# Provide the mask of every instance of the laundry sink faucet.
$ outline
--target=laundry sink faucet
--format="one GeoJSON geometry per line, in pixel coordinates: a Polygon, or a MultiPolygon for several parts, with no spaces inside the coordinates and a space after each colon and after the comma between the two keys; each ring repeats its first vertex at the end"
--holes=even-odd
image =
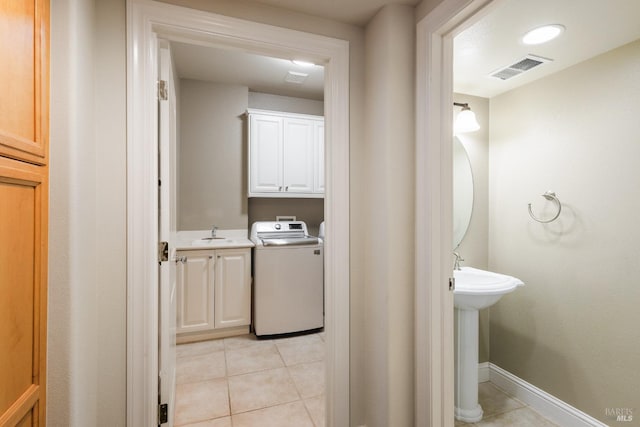
{"type": "Polygon", "coordinates": [[[453,254],[455,257],[454,266],[454,270],[461,270],[460,262],[464,260],[458,252],[453,252],[453,254]]]}
{"type": "Polygon", "coordinates": [[[211,230],[211,236],[212,238],[216,238],[217,237],[216,234],[218,227],[214,225],[211,230]]]}

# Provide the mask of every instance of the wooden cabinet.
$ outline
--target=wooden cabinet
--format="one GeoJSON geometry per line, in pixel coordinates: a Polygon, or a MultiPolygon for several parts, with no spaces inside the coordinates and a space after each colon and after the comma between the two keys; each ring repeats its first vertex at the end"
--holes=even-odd
{"type": "Polygon", "coordinates": [[[0,91],[2,98],[0,105],[0,349],[0,426],[44,426],[46,401],[47,285],[48,161],[49,99],[48,91],[49,59],[49,2],[36,0],[0,1],[0,91]]]}
{"type": "Polygon", "coordinates": [[[19,0],[0,2],[0,85],[0,91],[3,100],[0,104],[0,155],[42,165],[47,164],[49,116],[49,59],[49,2],[38,0],[19,0]]]}
{"type": "Polygon", "coordinates": [[[249,110],[249,197],[324,197],[324,117],[255,110],[249,110]]]}
{"type": "Polygon", "coordinates": [[[251,321],[251,278],[250,274],[251,248],[230,249],[177,251],[178,276],[177,281],[178,298],[177,333],[181,334],[250,325],[251,321]]]}

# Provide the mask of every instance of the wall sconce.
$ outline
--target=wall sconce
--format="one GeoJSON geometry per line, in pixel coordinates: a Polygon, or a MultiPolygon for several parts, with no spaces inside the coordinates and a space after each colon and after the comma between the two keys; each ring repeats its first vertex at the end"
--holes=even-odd
{"type": "Polygon", "coordinates": [[[480,129],[480,126],[476,118],[475,113],[473,113],[467,103],[458,103],[454,102],[454,106],[462,107],[462,110],[458,114],[456,118],[454,127],[455,133],[463,133],[476,131],[480,129]]]}

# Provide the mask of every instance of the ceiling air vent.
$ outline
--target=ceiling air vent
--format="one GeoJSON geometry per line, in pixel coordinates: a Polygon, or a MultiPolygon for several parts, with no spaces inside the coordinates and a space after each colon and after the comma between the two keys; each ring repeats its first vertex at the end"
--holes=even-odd
{"type": "Polygon", "coordinates": [[[530,54],[513,64],[502,68],[490,74],[490,76],[503,80],[507,80],[513,77],[517,76],[538,66],[552,61],[551,59],[541,57],[530,54]]]}

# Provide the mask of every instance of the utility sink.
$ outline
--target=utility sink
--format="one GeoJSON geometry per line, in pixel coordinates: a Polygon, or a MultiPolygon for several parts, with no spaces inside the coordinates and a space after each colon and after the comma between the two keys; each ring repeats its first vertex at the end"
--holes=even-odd
{"type": "Polygon", "coordinates": [[[465,310],[478,310],[486,308],[496,303],[503,295],[511,292],[519,286],[524,286],[523,282],[517,278],[501,274],[469,267],[462,267],[462,270],[454,270],[455,285],[454,296],[454,307],[465,310]]]}
{"type": "Polygon", "coordinates": [[[216,246],[225,243],[235,243],[234,239],[229,238],[225,237],[207,237],[198,239],[192,241],[192,245],[197,246],[216,246]]]}

